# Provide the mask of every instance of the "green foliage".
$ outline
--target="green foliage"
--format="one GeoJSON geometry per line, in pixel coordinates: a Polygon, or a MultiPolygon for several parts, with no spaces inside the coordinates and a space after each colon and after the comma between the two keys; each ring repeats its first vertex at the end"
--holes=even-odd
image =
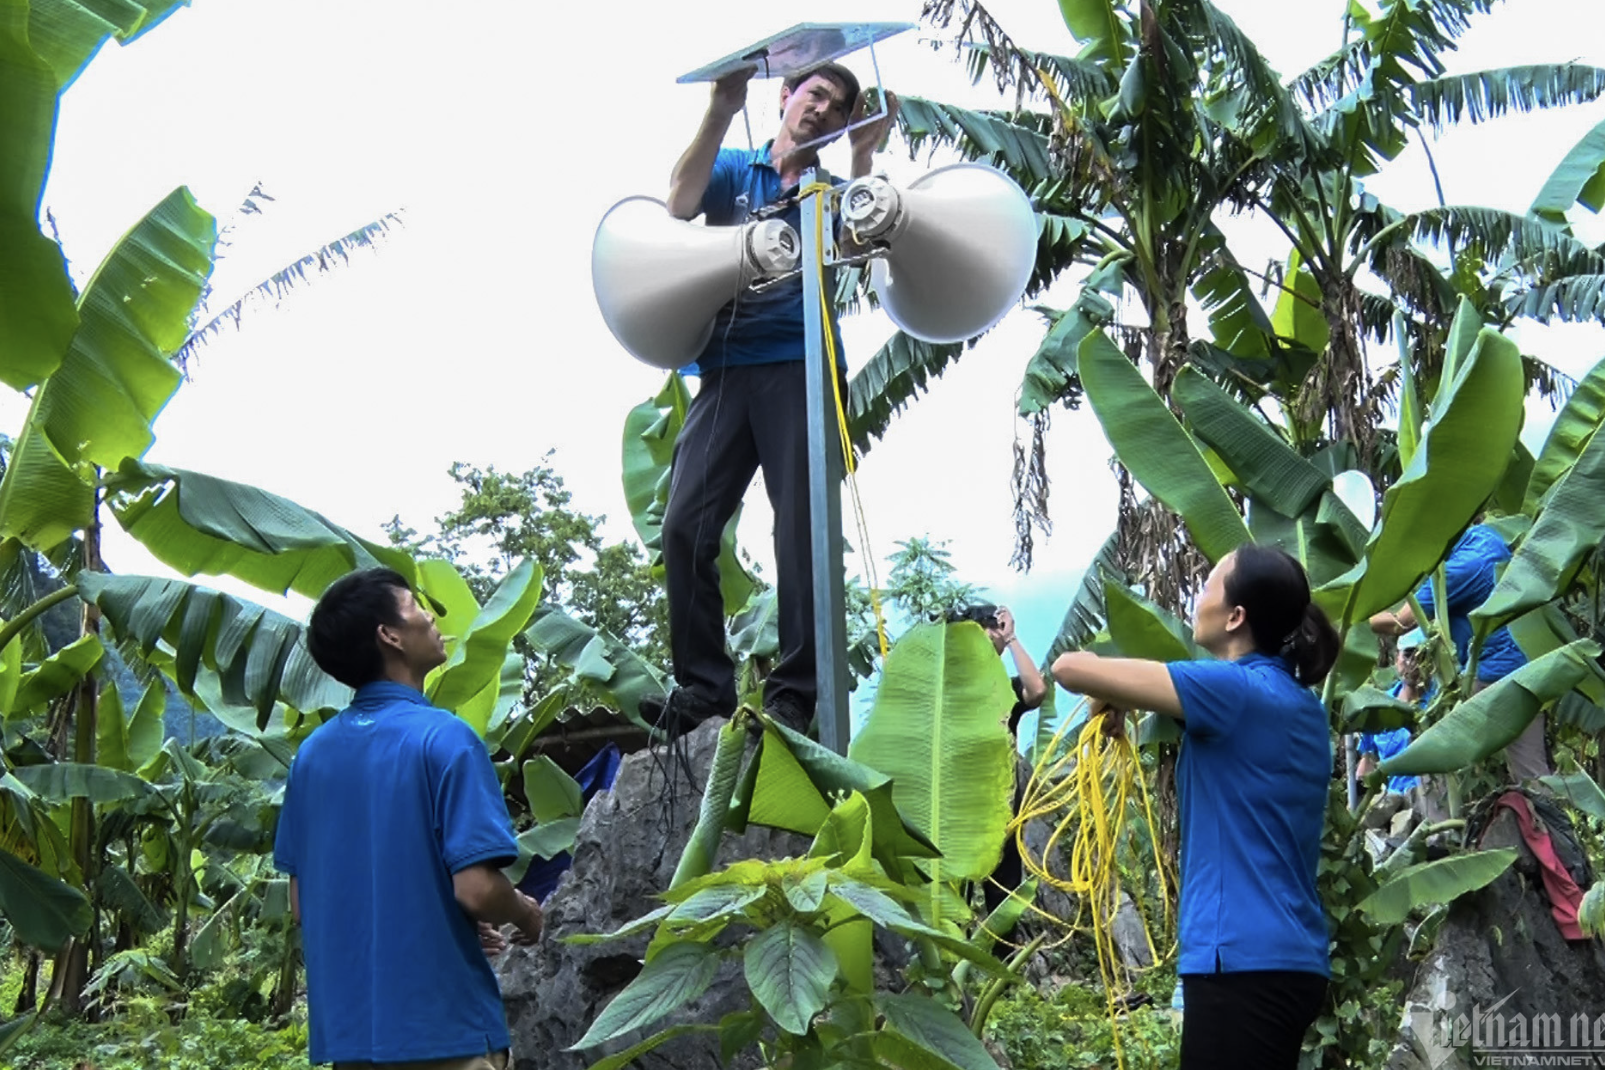
{"type": "Polygon", "coordinates": [[[213,1070],[223,1066],[247,1070],[302,1070],[307,1064],[307,1029],[304,1020],[276,1028],[228,1017],[191,1014],[174,1024],[147,1003],[140,1014],[126,1014],[97,1024],[48,1017],[11,1049],[8,1064],[14,1070],[55,1070],[91,1061],[96,1070],[213,1070]]]}
{"type": "Polygon", "coordinates": [[[912,621],[919,622],[939,619],[948,612],[963,608],[977,599],[978,591],[973,585],[958,580],[945,541],[914,537],[897,543],[897,551],[888,557],[892,567],[887,574],[884,594],[886,601],[902,610],[912,621]]]}
{"type": "MultiPolygon", "coordinates": [[[[1003,1051],[1017,1070],[1058,1070],[1062,1068],[1100,1068],[1112,1066],[1115,1041],[1104,998],[1093,989],[1070,983],[1050,998],[1025,985],[999,1001],[986,1034],[1003,1051]]],[[[1119,1017],[1120,1044],[1127,1070],[1168,1070],[1178,1064],[1180,1039],[1179,1026],[1168,1007],[1174,975],[1168,972],[1154,975],[1154,981],[1146,986],[1157,1002],[1119,1017]]]]}
{"type": "MultiPolygon", "coordinates": [[[[757,1043],[767,1064],[788,1058],[821,1059],[822,1065],[861,1060],[865,1052],[897,1052],[900,1060],[968,1070],[992,1070],[996,1065],[960,1018],[930,997],[875,994],[865,985],[869,950],[867,921],[903,937],[934,941],[985,971],[1006,976],[1009,971],[990,954],[917,921],[898,901],[916,898],[914,890],[903,883],[904,857],[875,851],[877,818],[866,796],[852,790],[830,809],[807,858],[774,861],[744,860],[715,873],[681,879],[664,896],[668,905],[599,939],[617,939],[656,927],[643,970],[603,1010],[573,1048],[583,1050],[658,1023],[704,992],[723,961],[739,959],[752,1002],[748,1011],[727,1017],[717,1025],[727,1055],[757,1043]]],[[[639,1053],[667,1040],[678,1025],[651,1035],[629,1050],[639,1053]]],[[[617,1056],[593,1064],[593,1070],[622,1065],[617,1056]]],[[[744,730],[736,726],[730,738],[738,743],[744,730]]]]}

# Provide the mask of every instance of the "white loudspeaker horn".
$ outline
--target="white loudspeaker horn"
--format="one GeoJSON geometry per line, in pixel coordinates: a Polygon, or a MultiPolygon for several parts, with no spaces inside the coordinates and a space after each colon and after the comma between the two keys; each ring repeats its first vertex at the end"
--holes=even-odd
{"type": "Polygon", "coordinates": [[[598,225],[592,248],[593,289],[605,322],[619,343],[636,358],[657,368],[676,369],[696,360],[711,337],[715,314],[745,287],[759,278],[785,274],[798,268],[801,249],[795,230],[776,218],[733,227],[707,227],[672,218],[663,202],[647,197],[631,197],[613,206],[598,225]]]}
{"type": "Polygon", "coordinates": [[[974,337],[991,328],[1021,299],[1035,263],[1038,232],[1035,215],[1027,195],[1010,179],[992,167],[977,164],[957,164],[930,172],[900,191],[882,177],[858,178],[843,193],[841,215],[858,240],[884,242],[890,247],[884,258],[873,261],[870,278],[880,303],[894,323],[906,333],[929,343],[953,343],[974,337]]]}

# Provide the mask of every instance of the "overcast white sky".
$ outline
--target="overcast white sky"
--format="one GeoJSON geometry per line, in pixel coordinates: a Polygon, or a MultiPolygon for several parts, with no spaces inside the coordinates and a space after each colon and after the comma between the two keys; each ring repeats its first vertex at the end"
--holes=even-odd
{"type": "MultiPolygon", "coordinates": [[[[674,4],[542,3],[478,0],[449,5],[408,0],[199,0],[130,48],[109,47],[65,97],[47,200],[81,282],[123,230],[180,183],[225,222],[255,181],[277,199],[268,213],[239,227],[214,280],[223,302],[305,250],[400,206],[408,224],[382,251],[306,288],[207,347],[195,375],[161,417],[152,460],[259,485],[287,496],[372,539],[394,513],[419,528],[456,501],[446,468],[456,460],[520,471],[551,450],[581,509],[607,514],[614,538],[631,533],[619,483],[620,426],[628,409],[659,389],[661,374],[630,359],[605,331],[591,294],[588,260],[592,229],[610,204],[635,193],[663,196],[669,167],[696,128],[707,89],[674,84],[675,76],[801,20],[789,4],[726,0],[674,4]]],[[[1028,647],[1046,649],[1078,573],[1114,524],[1114,489],[1105,441],[1091,412],[1057,414],[1048,447],[1055,529],[1029,578],[1009,571],[1014,390],[1042,332],[1037,316],[1017,311],[910,410],[867,458],[860,481],[877,553],[914,534],[947,539],[961,574],[1015,605],[1028,647]]],[[[1564,153],[1605,114],[1600,105],[1470,127],[1434,144],[1449,201],[1523,210],[1564,153]]],[[[1596,0],[1510,0],[1466,37],[1453,70],[1568,60],[1605,64],[1605,8],[1596,0]]],[[[1288,75],[1337,47],[1344,0],[1216,0],[1288,75]]],[[[879,48],[880,70],[894,90],[981,105],[990,99],[921,28],[879,48]]],[[[989,8],[1022,45],[1073,51],[1053,0],[997,0],[989,8]]],[[[1405,211],[1436,203],[1420,149],[1415,147],[1371,185],[1384,200],[1405,211]]],[[[1605,352],[1593,327],[1524,334],[1525,347],[1578,374],[1605,352]]],[[[808,20],[916,20],[915,0],[815,0],[808,20]]],[[[892,333],[881,316],[847,324],[848,361],[856,367],[892,333]]],[[[755,483],[743,525],[743,544],[769,558],[768,503],[755,483]]],[[[109,536],[106,557],[119,572],[149,572],[154,566],[128,539],[109,536]]],[[[1249,264],[1284,255],[1271,233],[1244,229],[1237,255],[1249,264]]],[[[777,85],[752,91],[754,135],[772,131],[777,85]]],[[[920,173],[894,139],[887,169],[896,177],[920,173]]],[[[825,162],[845,172],[844,148],[830,148],[825,162]]],[[[1580,222],[1594,241],[1605,236],[1592,217],[1580,222]]],[[[746,143],[739,119],[730,140],[746,143]]]]}

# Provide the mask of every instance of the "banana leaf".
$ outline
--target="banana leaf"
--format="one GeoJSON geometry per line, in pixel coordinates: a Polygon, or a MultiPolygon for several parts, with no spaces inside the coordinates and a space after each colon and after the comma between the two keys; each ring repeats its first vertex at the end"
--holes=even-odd
{"type": "MultiPolygon", "coordinates": [[[[1015,699],[1007,674],[990,640],[977,624],[918,624],[902,637],[887,657],[871,714],[849,749],[849,757],[892,778],[892,796],[898,811],[942,853],[922,864],[934,888],[945,882],[985,878],[995,868],[1000,857],[1014,783],[1015,751],[1005,723],[1015,699]]],[[[937,925],[944,919],[943,900],[934,891],[928,898],[927,923],[937,925]]]]}
{"type": "Polygon", "coordinates": [[[1180,404],[1195,435],[1218,452],[1254,500],[1287,517],[1299,517],[1331,487],[1331,479],[1298,454],[1264,419],[1249,410],[1189,365],[1178,372],[1172,394],[1180,404]]]}
{"type": "Polygon", "coordinates": [[[1600,361],[1579,381],[1553,423],[1536,461],[1525,491],[1521,511],[1535,517],[1540,504],[1548,491],[1578,460],[1605,420],[1605,361],[1600,361]]]}
{"type": "Polygon", "coordinates": [[[119,635],[135,642],[148,654],[160,643],[173,651],[172,679],[187,697],[195,697],[197,672],[202,665],[220,674],[224,700],[233,705],[248,705],[256,710],[259,728],[265,728],[279,700],[304,713],[339,710],[348,704],[352,691],[320,671],[305,648],[302,625],[263,607],[180,580],[84,573],[78,579],[80,597],[99,606],[105,619],[119,635]]]}
{"type": "MultiPolygon", "coordinates": [[[[383,566],[395,570],[416,588],[423,582],[418,567],[406,552],[364,540],[320,515],[278,495],[260,489],[196,472],[128,461],[107,481],[108,501],[120,526],[159,560],[184,575],[230,575],[263,590],[282,594],[292,590],[315,600],[335,580],[354,570],[383,566]]],[[[447,582],[438,566],[424,575],[447,582]]],[[[453,605],[460,598],[453,587],[453,605]]]]}
{"type": "Polygon", "coordinates": [[[1357,905],[1380,925],[1401,925],[1414,910],[1426,906],[1450,903],[1462,895],[1480,889],[1502,875],[1514,862],[1518,853],[1513,847],[1458,855],[1409,867],[1383,884],[1357,905]]]}
{"type": "Polygon", "coordinates": [[[437,707],[452,711],[471,725],[483,737],[499,710],[503,717],[521,693],[523,681],[522,656],[511,650],[512,640],[530,624],[539,606],[543,575],[539,564],[525,559],[503,578],[470,627],[456,641],[447,661],[426,681],[426,694],[437,707]]]}
{"type": "Polygon", "coordinates": [[[1521,541],[1489,598],[1471,614],[1479,632],[1486,634],[1501,623],[1561,596],[1571,585],[1581,567],[1605,537],[1605,454],[1605,437],[1594,436],[1571,468],[1563,472],[1544,500],[1533,527],[1521,541]]]}
{"type": "Polygon", "coordinates": [[[1150,493],[1181,516],[1200,551],[1213,562],[1252,538],[1240,514],[1189,436],[1138,370],[1101,330],[1089,334],[1081,346],[1079,368],[1085,393],[1120,461],[1150,493]]]}
{"type": "Polygon", "coordinates": [[[1441,385],[1433,406],[1436,417],[1410,464],[1384,497],[1380,524],[1369,540],[1365,557],[1356,568],[1316,590],[1316,599],[1339,624],[1363,620],[1402,601],[1443,558],[1446,550],[1498,486],[1518,433],[1522,416],[1523,376],[1519,351],[1515,344],[1491,329],[1484,329],[1458,375],[1441,385]]]}
{"type": "Polygon", "coordinates": [[[1382,762],[1379,769],[1385,776],[1456,772],[1484,759],[1515,740],[1544,706],[1564,696],[1593,671],[1591,663],[1600,653],[1600,645],[1589,640],[1580,640],[1554,651],[1526,665],[1456,706],[1441,720],[1427,728],[1405,750],[1382,762]]]}

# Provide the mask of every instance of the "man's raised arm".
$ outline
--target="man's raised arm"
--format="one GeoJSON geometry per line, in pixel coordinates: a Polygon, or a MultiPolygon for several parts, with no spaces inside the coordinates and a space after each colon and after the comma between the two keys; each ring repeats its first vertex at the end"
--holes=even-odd
{"type": "Polygon", "coordinates": [[[689,220],[699,214],[715,161],[730,123],[745,105],[748,83],[755,72],[749,68],[726,75],[714,83],[708,107],[694,140],[676,163],[672,172],[667,206],[673,217],[689,220]]]}

